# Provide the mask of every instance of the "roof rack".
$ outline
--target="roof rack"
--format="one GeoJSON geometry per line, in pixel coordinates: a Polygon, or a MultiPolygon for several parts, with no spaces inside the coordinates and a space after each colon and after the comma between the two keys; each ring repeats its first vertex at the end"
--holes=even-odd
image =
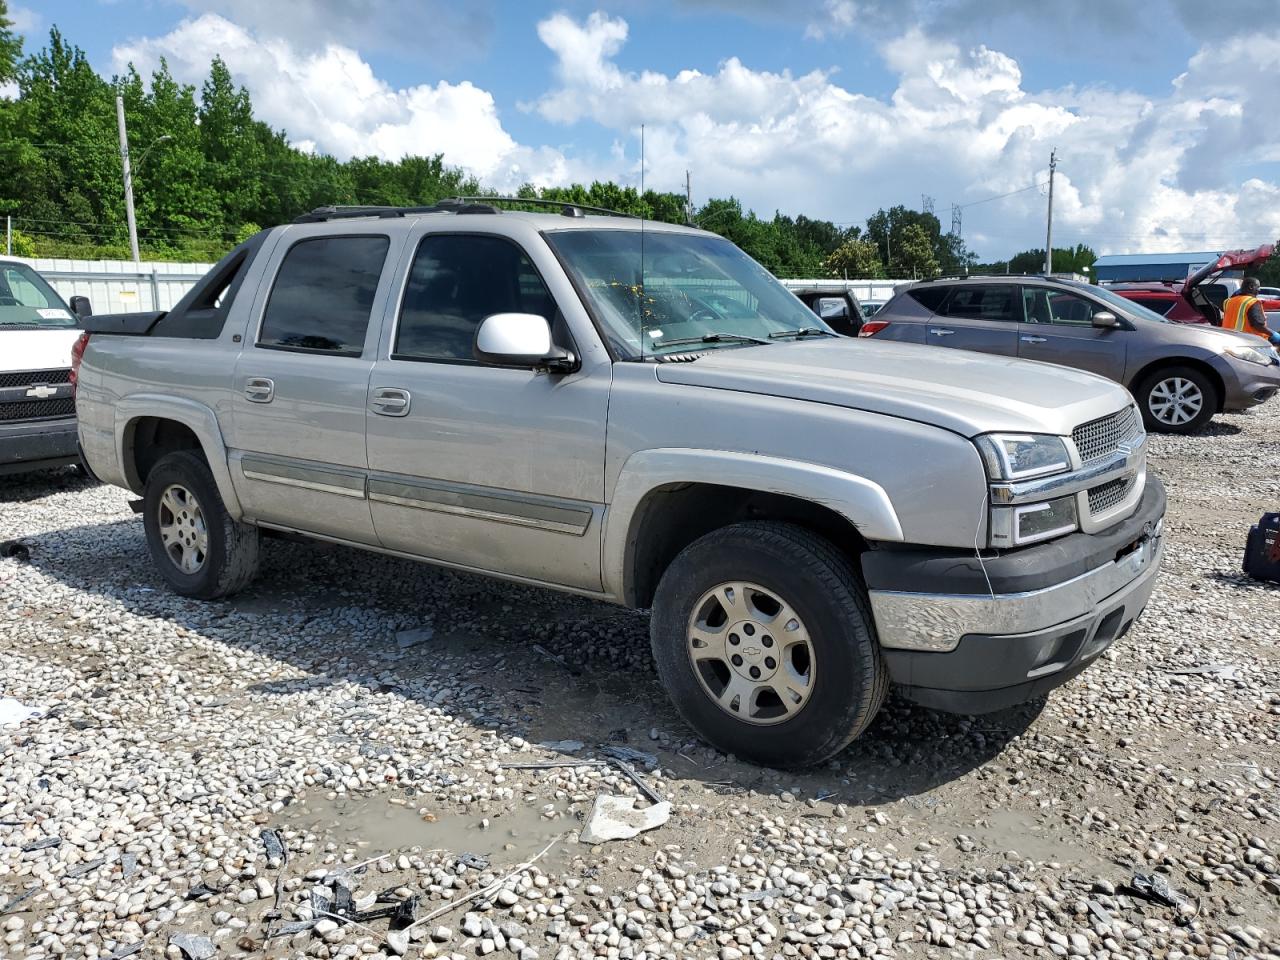
{"type": "Polygon", "coordinates": [[[528,204],[556,207],[564,217],[583,218],[588,212],[592,213],[636,219],[635,215],[614,210],[569,202],[537,198],[460,196],[443,199],[430,206],[348,205],[334,205],[319,207],[294,219],[294,224],[317,223],[345,219],[377,218],[383,219],[435,213],[474,214],[496,214],[502,212],[494,203],[528,204]]]}
{"type": "Polygon", "coordinates": [[[461,201],[487,204],[497,202],[542,205],[560,208],[561,215],[576,218],[583,217],[587,212],[633,219],[639,219],[636,215],[615,210],[572,202],[547,199],[504,196],[484,197],[469,196],[456,198],[461,201]]]}
{"type": "Polygon", "coordinates": [[[997,279],[1002,280],[1035,279],[1053,282],[1067,283],[1074,282],[1067,278],[1053,275],[1020,273],[1016,274],[982,273],[971,273],[967,274],[954,274],[925,278],[919,278],[919,281],[907,281],[912,282],[940,280],[972,280],[977,279],[986,280],[997,279]]]}

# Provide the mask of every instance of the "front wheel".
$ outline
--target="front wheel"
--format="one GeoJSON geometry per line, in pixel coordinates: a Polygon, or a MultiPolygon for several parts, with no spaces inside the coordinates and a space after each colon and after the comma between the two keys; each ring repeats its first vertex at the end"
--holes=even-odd
{"type": "Polygon", "coordinates": [[[260,538],[258,528],[234,520],[225,508],[209,466],[200,454],[181,450],[162,457],[147,475],[144,492],[143,517],[148,545],[157,568],[177,594],[207,600],[223,597],[239,591],[253,579],[258,568],[260,538]]]}
{"type": "Polygon", "coordinates": [[[1156,432],[1185,434],[1198,430],[1210,420],[1217,410],[1219,400],[1218,391],[1207,375],[1196,369],[1188,367],[1169,367],[1155,372],[1146,378],[1135,391],[1147,429],[1156,432]]]}
{"type": "Polygon", "coordinates": [[[889,677],[875,638],[866,596],[850,562],[825,540],[798,526],[772,522],[749,522],[726,527],[700,538],[679,554],[661,578],[653,604],[651,640],[659,676],[680,713],[700,735],[720,749],[761,764],[780,767],[810,766],[830,758],[866,729],[884,701],[889,677]]]}

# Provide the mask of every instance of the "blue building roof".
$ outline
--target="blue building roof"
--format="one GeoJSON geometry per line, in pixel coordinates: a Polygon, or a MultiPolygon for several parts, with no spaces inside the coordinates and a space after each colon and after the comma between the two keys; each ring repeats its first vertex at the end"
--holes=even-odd
{"type": "Polygon", "coordinates": [[[1217,259],[1223,251],[1201,251],[1194,252],[1152,253],[1100,256],[1094,264],[1095,275],[1099,281],[1165,281],[1185,280],[1192,271],[1217,259]]]}

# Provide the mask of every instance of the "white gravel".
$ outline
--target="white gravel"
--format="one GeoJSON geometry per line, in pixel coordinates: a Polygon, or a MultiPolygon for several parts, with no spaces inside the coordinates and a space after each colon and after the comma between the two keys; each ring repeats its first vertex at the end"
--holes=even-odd
{"type": "Polygon", "coordinates": [[[821,771],[783,774],[743,765],[696,742],[675,716],[653,679],[642,614],[342,549],[271,541],[262,578],[242,596],[212,605],[178,599],[160,585],[124,491],[87,485],[64,472],[0,479],[0,537],[28,541],[31,561],[0,560],[0,693],[45,714],[0,730],[0,957],[81,957],[181,955],[173,934],[209,937],[221,955],[351,957],[407,950],[407,956],[556,958],[929,956],[1280,957],[1280,588],[1249,582],[1238,572],[1246,528],[1265,509],[1280,509],[1280,412],[1271,404],[1249,415],[1220,417],[1203,436],[1153,439],[1153,467],[1170,487],[1169,545],[1157,592],[1142,621],[1096,666],[1042,703],[976,719],[945,716],[894,701],[864,738],[821,771]],[[575,840],[598,792],[638,796],[634,783],[613,765],[517,769],[506,764],[596,759],[609,743],[654,753],[658,767],[640,772],[674,807],[668,824],[633,839],[590,847],[575,840]],[[263,941],[282,924],[313,919],[312,892],[335,880],[350,887],[358,908],[418,895],[420,924],[388,941],[386,919],[354,925],[323,916],[312,928],[263,941]],[[1131,896],[1126,885],[1135,872],[1158,875],[1189,899],[1184,910],[1131,896]],[[278,830],[288,856],[269,859],[263,829],[278,830]],[[431,626],[409,646],[395,634],[431,626]],[[1188,675],[1171,671],[1218,665],[1233,668],[1188,675]]]}

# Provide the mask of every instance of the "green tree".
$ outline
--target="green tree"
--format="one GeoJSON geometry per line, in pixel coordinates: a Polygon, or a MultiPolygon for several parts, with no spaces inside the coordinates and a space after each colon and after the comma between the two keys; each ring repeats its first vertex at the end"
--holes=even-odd
{"type": "Polygon", "coordinates": [[[15,79],[17,66],[21,57],[22,47],[22,40],[13,30],[13,23],[8,14],[8,5],[7,0],[0,0],[0,83],[7,83],[15,79]]]}
{"type": "Polygon", "coordinates": [[[823,263],[827,275],[838,278],[879,278],[884,276],[884,268],[875,245],[867,239],[853,239],[845,242],[830,254],[823,263]]]}
{"type": "Polygon", "coordinates": [[[908,223],[902,229],[894,245],[890,269],[895,276],[918,278],[927,278],[937,275],[941,270],[934,249],[934,245],[925,227],[918,223],[908,223]]]}
{"type": "MultiPolygon", "coordinates": [[[[1053,269],[1055,273],[1074,273],[1083,274],[1089,271],[1084,268],[1091,268],[1097,257],[1094,251],[1084,244],[1078,244],[1073,248],[1054,248],[1053,269]]],[[[1039,274],[1044,272],[1045,254],[1044,247],[1020,252],[1011,257],[1007,263],[1007,271],[1000,271],[1015,274],[1039,274]]]]}

